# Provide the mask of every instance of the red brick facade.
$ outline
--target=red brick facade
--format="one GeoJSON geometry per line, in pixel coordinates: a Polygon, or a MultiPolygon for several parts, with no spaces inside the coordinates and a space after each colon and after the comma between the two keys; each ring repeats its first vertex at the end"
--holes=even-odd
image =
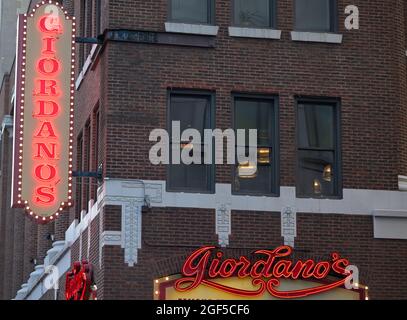
{"type": "MultiPolygon", "coordinates": [[[[75,128],[74,149],[77,153],[75,167],[87,171],[97,171],[99,165],[103,164],[103,178],[166,181],[166,166],[153,166],[147,156],[152,145],[148,136],[153,129],[167,127],[167,93],[170,88],[208,90],[216,95],[216,128],[225,129],[232,127],[232,92],[239,92],[278,96],[280,119],[280,187],[296,187],[296,133],[295,96],[305,96],[337,98],[341,103],[341,139],[343,188],[399,192],[398,175],[407,175],[407,67],[406,54],[407,6],[403,1],[357,0],[351,2],[338,0],[339,32],[344,36],[342,44],[322,44],[291,41],[290,33],[293,29],[293,0],[278,0],[277,28],[283,31],[281,40],[237,38],[229,37],[228,28],[231,24],[231,1],[216,0],[216,24],[219,28],[214,48],[125,42],[105,40],[95,51],[92,62],[75,93],[75,128]],[[360,12],[360,30],[346,30],[343,23],[346,17],[344,10],[348,4],[358,5],[360,12]]],[[[153,299],[153,279],[179,273],[185,257],[202,245],[218,245],[215,211],[210,204],[205,208],[143,207],[141,241],[137,264],[131,267],[126,263],[124,249],[119,246],[100,245],[102,231],[122,231],[122,206],[107,204],[98,208],[99,214],[72,244],[71,249],[71,262],[86,258],[94,265],[99,299],[153,299]]],[[[295,250],[309,256],[326,255],[336,250],[360,268],[362,283],[369,285],[369,296],[373,299],[407,299],[407,240],[375,238],[371,212],[355,213],[350,209],[339,214],[326,212],[315,213],[298,211],[295,250]]],[[[0,299],[12,299],[34,269],[34,262],[41,265],[52,244],[50,234],[55,236],[54,241],[65,240],[65,232],[80,215],[89,211],[88,201],[96,198],[98,184],[95,179],[83,178],[75,184],[75,206],[53,223],[38,227],[18,210],[10,209],[12,129],[4,132],[1,140],[0,215],[0,299]]],[[[242,209],[231,210],[231,232],[226,252],[232,256],[249,253],[255,249],[272,248],[283,244],[280,212],[242,209]]],[[[101,30],[125,29],[164,32],[168,13],[166,0],[139,0],[115,1],[101,0],[101,30]]],[[[11,100],[14,75],[12,71],[4,80],[0,93],[0,115],[12,115],[11,100]]],[[[231,184],[232,178],[231,166],[219,164],[216,168],[216,184],[231,184]]],[[[69,13],[75,15],[80,26],[84,23],[79,0],[63,1],[69,13]]],[[[85,56],[78,60],[77,73],[78,78],[92,45],[77,44],[77,56],[85,56]]],[[[88,22],[89,37],[96,37],[96,17],[88,22]]],[[[59,299],[63,299],[65,285],[63,276],[60,281],[59,299]]],[[[41,299],[54,299],[53,293],[49,292],[41,299]]],[[[185,192],[185,198],[196,196],[185,192]]]]}

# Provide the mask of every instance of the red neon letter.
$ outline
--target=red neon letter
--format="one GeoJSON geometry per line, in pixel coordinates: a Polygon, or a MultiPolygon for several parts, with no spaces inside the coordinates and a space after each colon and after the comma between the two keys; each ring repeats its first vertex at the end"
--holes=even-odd
{"type": "Polygon", "coordinates": [[[56,168],[50,165],[40,165],[36,167],[35,172],[35,176],[39,179],[43,181],[49,181],[56,177],[56,168]],[[49,170],[49,175],[48,177],[44,177],[43,174],[43,170],[41,169],[45,168],[46,166],[49,170]]]}
{"type": "Polygon", "coordinates": [[[50,33],[57,33],[61,31],[62,29],[61,25],[59,23],[59,18],[55,17],[51,16],[53,15],[48,15],[43,17],[42,17],[39,22],[39,28],[41,32],[50,33]]]}
{"type": "Polygon", "coordinates": [[[49,149],[46,143],[37,143],[37,153],[36,158],[42,158],[43,160],[44,156],[40,154],[42,153],[43,152],[47,157],[51,159],[55,159],[56,157],[56,144],[52,143],[50,145],[52,149],[52,150],[49,149]],[[41,151],[42,149],[42,152],[41,151]]]}
{"type": "Polygon", "coordinates": [[[49,122],[44,122],[41,127],[41,128],[37,134],[36,133],[35,137],[52,137],[56,138],[56,136],[54,132],[54,130],[51,123],[49,122]],[[43,133],[43,132],[45,128],[46,127],[48,134],[48,136],[44,136],[43,133]]]}
{"type": "Polygon", "coordinates": [[[36,192],[38,196],[35,199],[36,202],[40,204],[52,204],[55,200],[55,196],[53,195],[54,191],[54,188],[42,187],[40,187],[36,189],[36,192]]]}
{"type": "Polygon", "coordinates": [[[56,103],[57,102],[40,100],[41,101],[37,101],[37,102],[39,106],[39,110],[38,114],[35,114],[34,117],[48,117],[55,116],[57,115],[59,110],[59,105],[56,103]],[[50,105],[51,106],[51,110],[47,110],[50,112],[47,112],[46,104],[50,105]]]}
{"type": "Polygon", "coordinates": [[[38,65],[38,71],[43,74],[46,75],[54,75],[59,69],[59,63],[56,59],[52,58],[43,58],[39,60],[38,65]],[[45,67],[47,66],[48,68],[45,67]]]}
{"type": "Polygon", "coordinates": [[[43,79],[37,81],[41,82],[40,83],[40,90],[39,94],[44,95],[57,95],[56,89],[57,83],[55,80],[41,80],[43,79]]]}
{"type": "Polygon", "coordinates": [[[41,52],[44,54],[55,54],[55,51],[54,44],[56,40],[56,38],[50,37],[47,37],[43,38],[43,40],[45,49],[41,52]]]}

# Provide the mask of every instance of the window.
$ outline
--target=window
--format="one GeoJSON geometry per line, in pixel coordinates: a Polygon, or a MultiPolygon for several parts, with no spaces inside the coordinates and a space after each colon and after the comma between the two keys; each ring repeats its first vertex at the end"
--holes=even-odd
{"type": "Polygon", "coordinates": [[[340,181],[341,177],[340,170],[339,129],[338,102],[329,102],[314,100],[299,100],[297,114],[298,118],[297,128],[298,156],[297,187],[297,196],[302,197],[313,197],[317,198],[326,197],[342,197],[342,192],[340,185],[340,181]]]}
{"type": "Polygon", "coordinates": [[[329,32],[336,32],[336,17],[337,15],[336,0],[295,0],[295,29],[299,31],[329,32]]]}
{"type": "MultiPolygon", "coordinates": [[[[90,121],[89,119],[85,126],[84,137],[84,145],[83,164],[84,162],[83,168],[85,172],[90,172],[91,170],[91,148],[92,144],[91,135],[91,126],[90,121]]],[[[90,186],[92,182],[92,178],[87,177],[83,179],[84,183],[84,193],[83,198],[84,196],[84,202],[83,207],[87,212],[88,210],[88,204],[91,196],[90,191],[91,193],[91,188],[90,186]]]]}
{"type": "MultiPolygon", "coordinates": [[[[94,112],[93,125],[93,147],[94,145],[93,152],[93,167],[92,171],[97,172],[98,172],[100,163],[100,155],[99,157],[100,149],[100,137],[101,139],[100,130],[100,115],[99,106],[98,104],[94,112]]],[[[97,179],[93,178],[91,186],[92,186],[92,199],[97,200],[97,191],[98,183],[97,179]]]]}
{"type": "Polygon", "coordinates": [[[234,95],[234,124],[235,130],[240,129],[246,129],[245,145],[239,147],[245,147],[247,156],[249,149],[247,146],[249,141],[248,129],[257,129],[257,171],[251,175],[245,175],[245,168],[251,164],[240,164],[237,162],[233,176],[234,180],[233,187],[233,194],[250,194],[273,195],[279,195],[278,184],[278,127],[277,102],[275,98],[270,97],[234,95]]]}
{"type": "MultiPolygon", "coordinates": [[[[170,135],[172,138],[172,121],[179,121],[181,134],[186,129],[194,128],[200,132],[202,140],[204,140],[204,129],[213,129],[214,117],[214,94],[209,94],[182,92],[175,92],[173,91],[169,93],[169,124],[168,124],[170,135]]],[[[168,168],[167,187],[168,191],[177,191],[204,192],[209,193],[214,191],[214,165],[205,165],[203,159],[201,164],[194,164],[188,165],[181,163],[182,164],[170,164],[168,168]]],[[[175,147],[181,151],[191,141],[173,141],[170,137],[170,150],[175,147]]],[[[170,151],[170,163],[174,155],[170,151]]],[[[204,145],[202,141],[201,150],[204,151],[204,145]]]]}
{"type": "MultiPolygon", "coordinates": [[[[81,215],[80,214],[83,208],[82,205],[82,178],[80,177],[76,177],[76,219],[80,219],[81,215]]],[[[83,169],[83,135],[82,133],[78,136],[77,143],[77,166],[76,170],[78,171],[82,171],[83,169]]]]}
{"type": "Polygon", "coordinates": [[[169,0],[169,10],[170,20],[174,22],[180,22],[196,24],[214,24],[214,0],[169,0]]]}
{"type": "Polygon", "coordinates": [[[101,22],[101,12],[102,14],[101,0],[95,0],[95,35],[96,37],[100,35],[102,31],[101,22]]]}
{"type": "Polygon", "coordinates": [[[234,0],[234,25],[241,27],[247,27],[270,28],[274,28],[276,25],[276,0],[234,0]]]}

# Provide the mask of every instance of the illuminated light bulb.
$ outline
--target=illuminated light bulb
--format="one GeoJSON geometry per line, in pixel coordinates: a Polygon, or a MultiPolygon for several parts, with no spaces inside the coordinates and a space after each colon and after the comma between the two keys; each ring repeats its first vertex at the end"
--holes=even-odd
{"type": "Polygon", "coordinates": [[[325,166],[323,172],[323,179],[328,182],[331,182],[332,178],[332,166],[329,164],[325,166]]]}
{"type": "Polygon", "coordinates": [[[69,207],[73,205],[72,204],[70,201],[68,204],[69,207]]]}
{"type": "Polygon", "coordinates": [[[368,298],[366,295],[365,300],[369,300],[369,296],[368,298]]]}
{"type": "Polygon", "coordinates": [[[59,213],[58,212],[54,215],[59,216],[59,213]]]}
{"type": "Polygon", "coordinates": [[[164,278],[167,280],[165,281],[169,281],[169,277],[164,278]]]}
{"type": "Polygon", "coordinates": [[[158,284],[159,282],[159,280],[155,280],[155,283],[158,284]]]}
{"type": "Polygon", "coordinates": [[[50,220],[53,220],[53,216],[50,216],[50,220]]]}
{"type": "Polygon", "coordinates": [[[158,295],[159,295],[159,291],[155,291],[155,294],[158,295]]]}
{"type": "Polygon", "coordinates": [[[39,217],[37,216],[35,216],[35,219],[39,219],[39,217]]]}
{"type": "Polygon", "coordinates": [[[240,178],[247,179],[252,179],[257,177],[258,169],[257,170],[257,165],[249,162],[246,162],[242,164],[239,164],[238,169],[238,175],[240,178]]]}
{"type": "Polygon", "coordinates": [[[16,203],[21,204],[21,201],[20,200],[16,203]]]}
{"type": "Polygon", "coordinates": [[[33,214],[33,212],[30,212],[31,217],[33,214]]]}
{"type": "Polygon", "coordinates": [[[321,194],[321,184],[319,180],[318,179],[314,179],[313,184],[313,189],[315,194],[321,194]]]}
{"type": "Polygon", "coordinates": [[[365,288],[365,290],[368,290],[369,289],[367,285],[365,288]]]}

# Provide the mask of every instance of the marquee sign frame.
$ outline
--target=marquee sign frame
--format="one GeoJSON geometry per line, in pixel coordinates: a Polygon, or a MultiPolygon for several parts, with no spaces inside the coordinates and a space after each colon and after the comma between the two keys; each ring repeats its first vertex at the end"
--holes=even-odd
{"type": "Polygon", "coordinates": [[[52,1],[43,1],[35,6],[28,14],[19,15],[16,67],[16,96],[14,110],[14,136],[12,197],[12,207],[24,208],[27,214],[40,224],[48,223],[56,219],[62,211],[72,205],[73,132],[75,80],[75,17],[69,17],[68,13],[60,3],[52,1]]]}

